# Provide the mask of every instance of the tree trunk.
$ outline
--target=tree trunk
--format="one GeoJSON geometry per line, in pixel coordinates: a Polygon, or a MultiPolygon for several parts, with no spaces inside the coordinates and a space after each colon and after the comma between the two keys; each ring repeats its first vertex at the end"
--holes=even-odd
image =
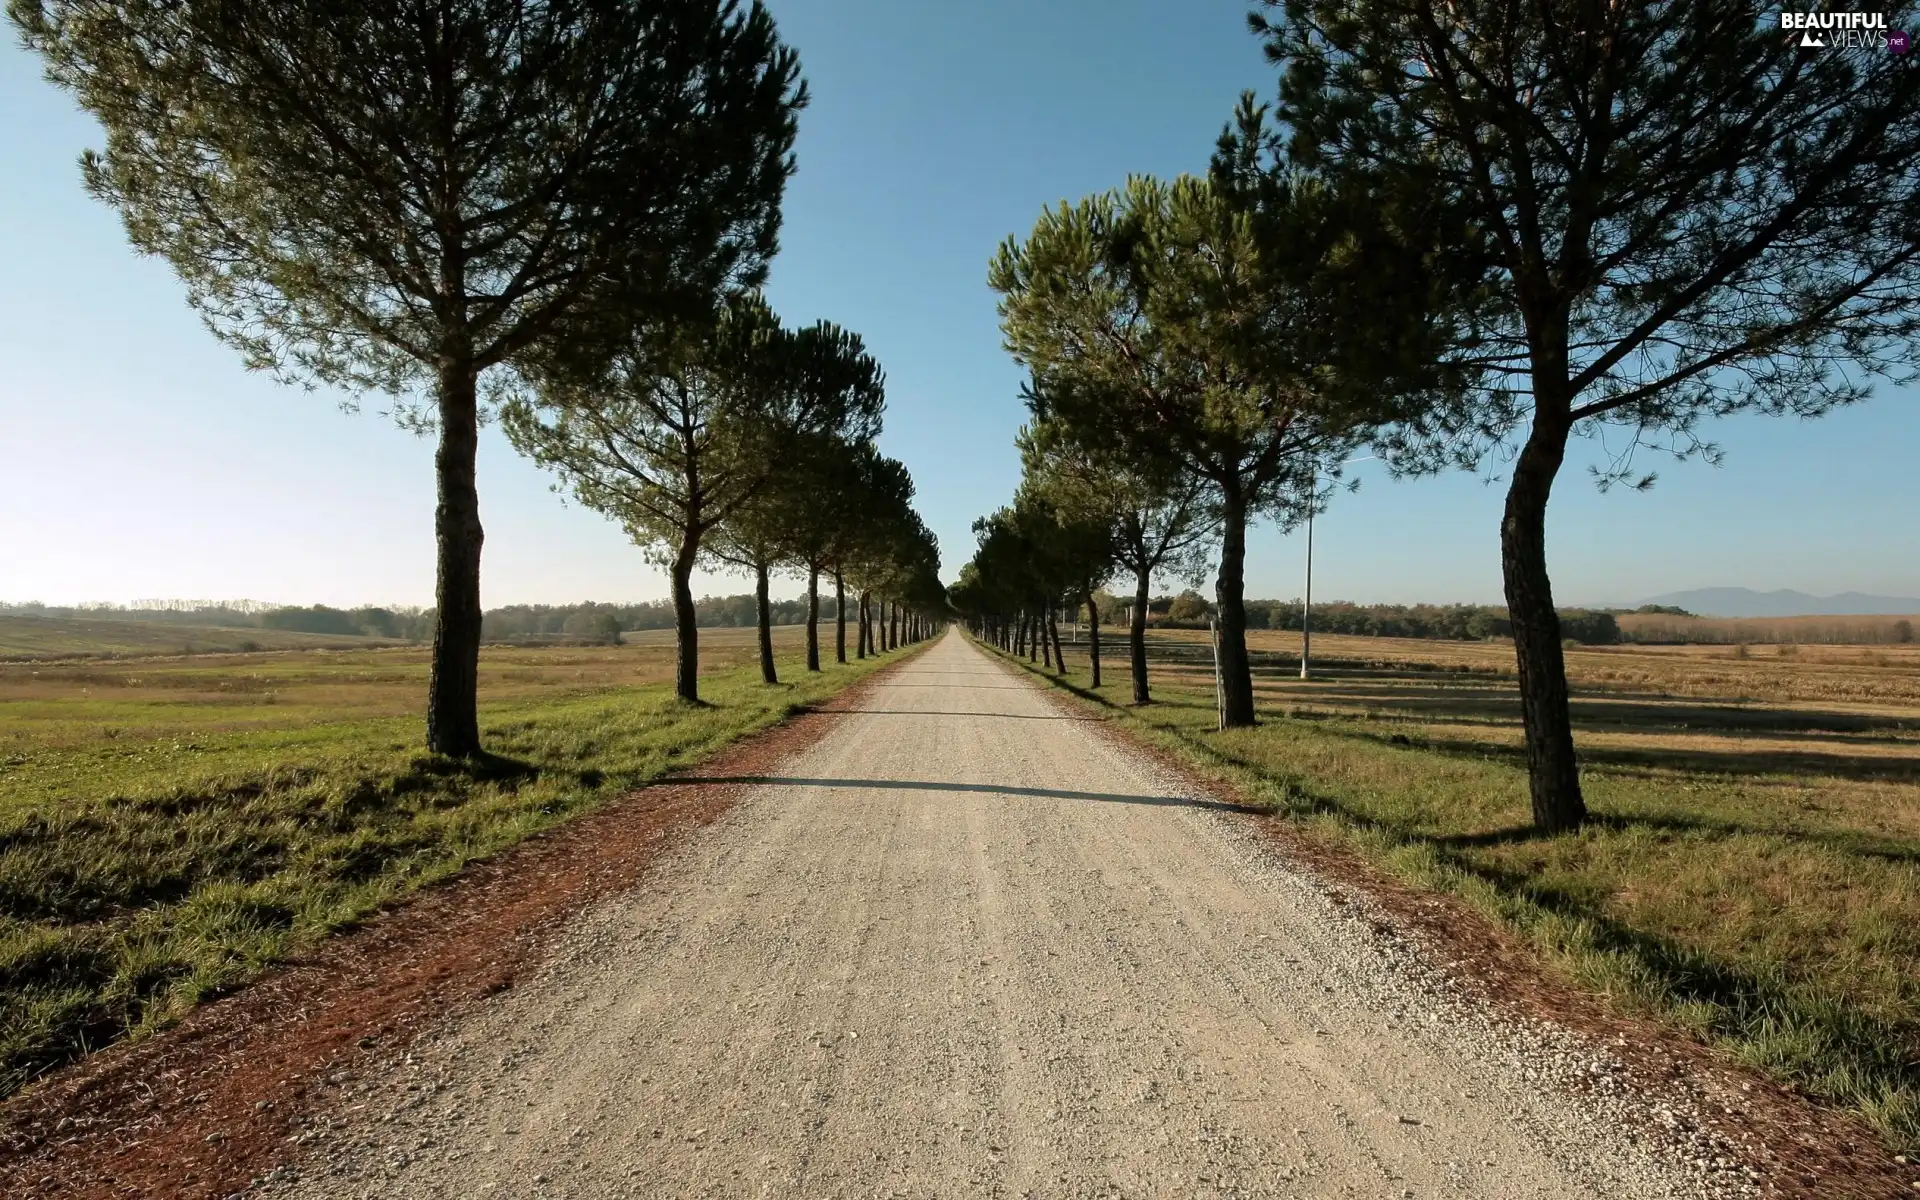
{"type": "Polygon", "coordinates": [[[1101,656],[1099,636],[1099,612],[1090,582],[1086,590],[1086,604],[1088,619],[1091,685],[1095,690],[1101,686],[1101,656]]]}
{"type": "Polygon", "coordinates": [[[435,522],[437,561],[435,626],[427,709],[427,744],[430,751],[457,758],[475,758],[482,753],[477,721],[477,673],[482,621],[479,586],[483,533],[478,506],[476,479],[477,431],[476,372],[463,361],[442,364],[437,383],[440,435],[435,459],[437,487],[435,522]]]}
{"type": "Polygon", "coordinates": [[[889,651],[898,650],[900,643],[899,636],[900,614],[899,601],[890,601],[887,606],[886,646],[889,651]]]}
{"type": "Polygon", "coordinates": [[[862,590],[858,601],[857,638],[857,656],[863,660],[868,657],[871,649],[870,628],[870,591],[862,590]]]}
{"type": "Polygon", "coordinates": [[[1136,590],[1134,603],[1131,608],[1129,626],[1129,646],[1133,691],[1133,704],[1138,705],[1150,704],[1145,636],[1147,614],[1150,601],[1150,569],[1142,568],[1136,572],[1136,590]]]}
{"type": "Polygon", "coordinates": [[[698,551],[698,541],[689,535],[684,541],[671,567],[672,587],[676,627],[676,695],[685,702],[698,703],[697,675],[698,655],[697,615],[690,582],[698,551]]]}
{"type": "Polygon", "coordinates": [[[764,682],[771,685],[778,682],[772,646],[768,567],[763,563],[756,567],[756,592],[759,656],[764,682]]]}
{"type": "Polygon", "coordinates": [[[1043,664],[1048,670],[1052,670],[1054,663],[1053,644],[1049,634],[1052,615],[1052,606],[1050,602],[1044,606],[1039,616],[1039,629],[1043,664]]]}
{"type": "Polygon", "coordinates": [[[837,563],[834,569],[834,581],[836,608],[836,662],[844,665],[847,661],[847,619],[845,610],[846,600],[843,572],[837,563]]]}
{"type": "Polygon", "coordinates": [[[1067,672],[1059,632],[1056,607],[1049,603],[1046,612],[1046,630],[1051,639],[1053,650],[1053,656],[1057,671],[1063,675],[1067,672]]]}
{"type": "Polygon", "coordinates": [[[1572,737],[1568,692],[1561,635],[1546,562],[1545,518],[1552,485],[1563,460],[1568,427],[1550,418],[1544,423],[1537,407],[1534,426],[1514,469],[1501,529],[1503,579],[1516,653],[1534,823],[1543,833],[1575,829],[1587,818],[1572,737]]]}
{"type": "Polygon", "coordinates": [[[1223,534],[1220,566],[1216,586],[1220,647],[1219,654],[1222,695],[1220,728],[1250,727],[1255,724],[1253,689],[1245,638],[1246,622],[1244,600],[1246,513],[1244,503],[1237,495],[1230,495],[1223,506],[1223,534]]]}
{"type": "Polygon", "coordinates": [[[808,606],[806,648],[806,669],[811,672],[820,672],[818,625],[819,621],[819,567],[815,564],[809,564],[808,587],[808,606]]]}

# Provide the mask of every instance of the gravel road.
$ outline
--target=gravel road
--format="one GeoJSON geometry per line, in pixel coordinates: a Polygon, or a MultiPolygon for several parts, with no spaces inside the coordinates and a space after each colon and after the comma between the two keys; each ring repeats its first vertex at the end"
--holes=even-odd
{"type": "Polygon", "coordinates": [[[644,886],[600,904],[566,934],[547,967],[416,1044],[406,1059],[352,1085],[335,1122],[309,1128],[315,1153],[265,1186],[272,1194],[320,1197],[1616,1197],[1750,1195],[1747,1175],[1662,1127],[1692,1123],[1611,1078],[1608,1055],[1564,1030],[1500,1020],[1459,995],[1421,952],[1244,831],[1245,819],[1226,814],[953,633],[905,667],[714,826],[692,837],[644,886]]]}

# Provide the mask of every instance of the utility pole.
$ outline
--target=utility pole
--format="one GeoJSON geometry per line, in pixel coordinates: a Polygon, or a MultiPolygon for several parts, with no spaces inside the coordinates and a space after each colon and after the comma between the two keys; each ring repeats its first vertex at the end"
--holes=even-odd
{"type": "Polygon", "coordinates": [[[1310,478],[1309,496],[1310,504],[1306,527],[1306,558],[1302,618],[1302,658],[1299,677],[1304,681],[1310,679],[1310,623],[1313,529],[1313,510],[1311,500],[1317,487],[1317,470],[1310,478]]]}
{"type": "MultiPolygon", "coordinates": [[[[1313,520],[1317,497],[1317,463],[1310,473],[1309,492],[1309,509],[1306,524],[1306,556],[1302,619],[1302,657],[1300,675],[1301,680],[1310,680],[1310,624],[1313,530],[1313,520]]],[[[1365,455],[1344,460],[1340,466],[1376,459],[1376,455],[1365,455]]]]}

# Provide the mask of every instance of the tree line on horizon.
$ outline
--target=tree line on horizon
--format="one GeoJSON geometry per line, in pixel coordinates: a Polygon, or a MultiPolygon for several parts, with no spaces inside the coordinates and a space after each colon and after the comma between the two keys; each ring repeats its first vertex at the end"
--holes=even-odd
{"type": "MultiPolygon", "coordinates": [[[[258,629],[416,641],[431,639],[435,612],[427,607],[363,605],[347,608],[318,604],[305,606],[228,602],[185,601],[142,605],[97,604],[53,606],[37,603],[0,603],[0,616],[115,620],[239,629],[258,629]]],[[[619,633],[675,629],[677,612],[672,598],[628,603],[522,604],[489,609],[483,613],[483,639],[489,641],[558,638],[612,642],[619,633]]],[[[694,602],[700,628],[753,628],[758,622],[760,598],[754,593],[702,596],[694,602]]],[[[812,604],[803,596],[771,601],[767,610],[773,627],[807,624],[812,604]]],[[[836,620],[838,613],[833,596],[819,598],[817,610],[819,620],[836,620]]],[[[857,607],[848,619],[858,620],[857,607]]]]}
{"type": "Polygon", "coordinates": [[[1396,478],[1462,468],[1504,473],[1507,497],[1498,532],[1509,633],[1514,640],[1534,826],[1547,833],[1575,829],[1588,818],[1573,741],[1563,644],[1568,620],[1554,604],[1546,543],[1548,502],[1576,436],[1600,440],[1599,486],[1651,487],[1645,453],[1718,461],[1703,423],[1736,414],[1820,416],[1920,367],[1920,71],[1902,55],[1802,50],[1748,6],[1721,0],[1603,4],[1574,0],[1519,7],[1476,0],[1260,0],[1248,23],[1280,77],[1274,106],[1243,96],[1201,176],[1147,177],[1043,211],[1027,235],[1007,238],[988,266],[1007,350],[1026,371],[1021,481],[1009,505],[975,523],[978,547],[951,594],[976,633],[1009,649],[1040,644],[1057,663],[1059,612],[1092,609],[1098,684],[1097,590],[1114,577],[1135,584],[1130,653],[1135,703],[1149,703],[1142,620],[1155,577],[1197,579],[1213,563],[1221,729],[1256,723],[1244,590],[1247,526],[1268,519],[1287,532],[1332,501],[1351,461],[1378,458],[1396,478]]]}
{"type": "MultiPolygon", "coordinates": [[[[1511,625],[1505,606],[1478,604],[1365,604],[1334,600],[1314,602],[1311,615],[1312,632],[1374,637],[1472,641],[1510,639],[1511,625]]],[[[1636,610],[1562,609],[1558,614],[1565,639],[1572,643],[1606,645],[1624,641],[1617,617],[1629,612],[1690,616],[1686,611],[1664,606],[1647,606],[1636,610]]],[[[1218,609],[1199,592],[1189,587],[1175,595],[1157,595],[1147,603],[1148,623],[1157,628],[1207,629],[1218,609]]],[[[1301,600],[1247,599],[1243,602],[1249,630],[1300,631],[1306,609],[1301,600]]],[[[1103,625],[1129,625],[1134,600],[1097,589],[1093,607],[1103,625]]]]}
{"type": "MultiPolygon", "coordinates": [[[[728,563],[756,574],[763,673],[773,683],[768,573],[799,570],[812,600],[807,667],[818,670],[818,585],[823,573],[860,593],[859,654],[874,648],[879,629],[919,629],[944,611],[935,541],[911,508],[911,478],[877,450],[884,377],[857,335],[824,321],[797,330],[782,323],[759,291],[775,254],[798,117],[809,98],[797,61],[761,0],[575,0],[531,6],[515,0],[372,0],[143,3],[139,0],[8,0],[8,16],[49,76],[102,123],[106,146],[82,154],[85,189],[117,210],[135,249],[168,261],[212,333],[284,381],[393,395],[401,422],[436,437],[436,584],[426,716],[427,749],[460,760],[483,756],[477,709],[482,534],[475,471],[480,424],[497,416],[515,447],[555,473],[574,499],[620,524],[673,578],[679,698],[697,703],[698,611],[687,581],[700,561],[728,563]]],[[[845,599],[836,651],[845,658],[845,599]]]]}

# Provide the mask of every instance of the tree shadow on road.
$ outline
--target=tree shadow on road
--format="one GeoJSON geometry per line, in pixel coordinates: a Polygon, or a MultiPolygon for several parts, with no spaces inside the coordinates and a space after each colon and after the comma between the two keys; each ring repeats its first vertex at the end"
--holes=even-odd
{"type": "Polygon", "coordinates": [[[762,786],[957,792],[1172,807],[1187,807],[1255,815],[1265,813],[1264,809],[1214,800],[1162,795],[1120,794],[993,784],[932,781],[762,776],[679,776],[662,779],[663,784],[736,784],[762,786]]]}
{"type": "Polygon", "coordinates": [[[1091,717],[1078,717],[1062,714],[1058,715],[924,709],[907,709],[887,710],[863,708],[837,708],[822,706],[804,706],[798,711],[900,717],[958,717],[1038,721],[1056,721],[1087,724],[1098,724],[1100,719],[1091,717]]]}

